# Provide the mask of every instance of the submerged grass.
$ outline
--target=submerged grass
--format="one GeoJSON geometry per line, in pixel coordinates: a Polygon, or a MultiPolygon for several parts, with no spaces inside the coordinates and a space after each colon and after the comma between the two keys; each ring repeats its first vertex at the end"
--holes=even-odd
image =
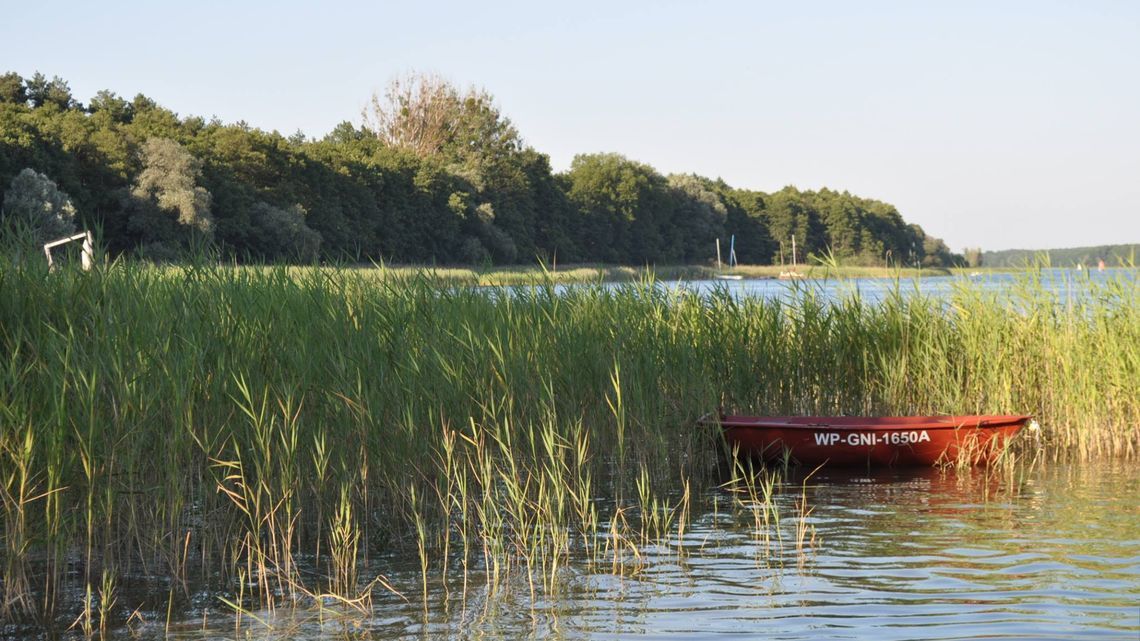
{"type": "MultiPolygon", "coordinates": [[[[206,585],[238,609],[311,601],[366,609],[371,590],[379,585],[424,602],[439,586],[446,598],[466,603],[469,568],[480,566],[486,592],[522,584],[532,597],[559,590],[559,577],[571,553],[619,575],[637,573],[647,546],[675,546],[680,555],[689,518],[691,484],[715,484],[717,435],[694,425],[698,416],[720,405],[758,414],[1034,413],[1041,420],[1044,457],[1135,457],[1140,442],[1140,300],[1134,271],[1090,284],[1079,298],[1057,293],[1031,274],[1006,295],[964,285],[944,300],[903,292],[904,284],[878,304],[853,294],[830,301],[807,283],[785,302],[735,298],[726,291],[705,297],[660,287],[651,278],[621,286],[556,289],[552,281],[528,288],[474,290],[446,285],[421,273],[380,279],[356,270],[233,269],[206,265],[168,269],[117,263],[95,273],[0,266],[0,610],[8,620],[77,621],[89,635],[131,615],[116,594],[132,585],[142,585],[160,600],[148,607],[167,613],[206,585]],[[388,586],[386,577],[359,573],[397,551],[419,561],[420,586],[388,586]],[[464,588],[447,597],[450,576],[462,572],[464,588]]],[[[774,479],[739,467],[733,487],[767,548],[772,541],[774,479]]],[[[800,503],[795,549],[811,548],[810,507],[800,503]]]]}

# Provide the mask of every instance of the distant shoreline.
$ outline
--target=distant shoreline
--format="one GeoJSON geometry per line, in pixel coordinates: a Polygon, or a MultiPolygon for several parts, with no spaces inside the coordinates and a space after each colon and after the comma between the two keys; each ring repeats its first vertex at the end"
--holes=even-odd
{"type": "Polygon", "coordinates": [[[361,265],[349,268],[373,270],[395,278],[423,276],[449,283],[479,285],[523,285],[550,282],[561,284],[604,282],[634,282],[650,276],[655,279],[664,281],[685,280],[713,280],[722,275],[740,276],[742,280],[774,280],[783,277],[792,279],[863,278],[897,278],[910,279],[922,276],[949,276],[953,271],[943,268],[898,268],[857,266],[789,265],[739,265],[733,268],[718,269],[712,266],[700,265],[671,265],[644,267],[603,264],[571,264],[554,269],[537,266],[505,266],[482,269],[477,267],[414,265],[361,265]]]}
{"type": "MultiPolygon", "coordinates": [[[[283,269],[292,274],[300,274],[313,269],[335,271],[356,271],[381,281],[421,279],[444,285],[493,286],[611,283],[635,282],[650,278],[659,281],[712,281],[729,275],[728,283],[749,280],[837,280],[856,279],[913,280],[925,277],[962,277],[1025,273],[1034,267],[1009,267],[943,268],[937,267],[907,268],[863,266],[795,265],[739,265],[731,269],[702,265],[671,265],[644,267],[610,264],[569,264],[553,269],[535,265],[484,267],[456,265],[440,266],[410,264],[335,263],[317,266],[273,264],[253,265],[234,265],[237,269],[257,271],[283,269]]],[[[1078,270],[1068,267],[1042,266],[1046,269],[1078,270]]],[[[177,269],[185,265],[170,262],[166,268],[177,269]]],[[[1113,266],[1105,270],[1135,269],[1127,266],[1113,266]]]]}
{"type": "MultiPolygon", "coordinates": [[[[482,269],[477,267],[414,265],[361,265],[348,268],[382,271],[395,279],[423,275],[446,283],[491,286],[539,284],[549,282],[560,284],[631,282],[643,279],[649,275],[660,281],[684,281],[713,280],[722,275],[740,276],[742,280],[776,280],[791,273],[800,274],[787,279],[821,280],[832,279],[912,279],[924,277],[967,276],[1026,272],[1029,267],[1010,267],[942,268],[938,267],[906,268],[862,266],[790,265],[739,265],[731,269],[702,265],[672,265],[649,267],[601,264],[571,264],[552,269],[535,266],[505,266],[482,269]]],[[[1109,270],[1129,269],[1129,267],[1114,266],[1105,268],[1109,270]]],[[[1053,266],[1057,269],[1074,269],[1069,267],[1053,266]]]]}

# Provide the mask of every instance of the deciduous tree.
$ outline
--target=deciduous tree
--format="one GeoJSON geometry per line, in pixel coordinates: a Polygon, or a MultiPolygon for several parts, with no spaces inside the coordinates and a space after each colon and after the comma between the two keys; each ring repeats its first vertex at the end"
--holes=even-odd
{"type": "Polygon", "coordinates": [[[454,137],[460,106],[460,98],[455,88],[440,76],[427,74],[411,74],[392,79],[383,95],[374,94],[364,114],[365,124],[383,141],[389,146],[408,150],[421,157],[439,153],[454,137]]]}
{"type": "Polygon", "coordinates": [[[209,238],[212,233],[214,224],[210,209],[211,197],[209,192],[198,184],[201,176],[201,162],[175,141],[162,138],[151,138],[144,143],[140,152],[142,168],[130,192],[137,205],[131,224],[142,233],[145,242],[169,242],[185,236],[178,228],[209,238]]]}
{"type": "Polygon", "coordinates": [[[316,260],[319,255],[321,235],[307,226],[305,209],[299,204],[284,208],[276,207],[264,202],[258,202],[252,208],[251,217],[256,228],[257,240],[262,249],[262,255],[268,258],[310,262],[316,260]]]}
{"type": "Polygon", "coordinates": [[[76,210],[71,200],[66,193],[58,189],[55,183],[46,176],[30,168],[24,168],[12,181],[3,198],[4,227],[7,232],[20,234],[29,242],[42,243],[72,234],[75,229],[74,221],[76,210]]]}

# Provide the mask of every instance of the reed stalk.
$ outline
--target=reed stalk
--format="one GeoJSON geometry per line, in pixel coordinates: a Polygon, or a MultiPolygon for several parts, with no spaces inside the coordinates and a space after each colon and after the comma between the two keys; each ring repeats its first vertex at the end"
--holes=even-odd
{"type": "MultiPolygon", "coordinates": [[[[1009,453],[1044,465],[1059,459],[1136,458],[1140,444],[1140,305],[1135,269],[1101,281],[1049,282],[1048,271],[1031,271],[1011,290],[996,293],[964,282],[946,297],[923,296],[903,281],[878,302],[852,291],[832,298],[803,283],[777,301],[676,291],[651,280],[560,289],[549,281],[521,289],[459,287],[424,275],[329,268],[157,267],[119,262],[89,273],[64,268],[51,272],[0,260],[0,613],[6,620],[66,625],[86,614],[89,633],[132,616],[115,601],[144,576],[165,575],[170,580],[142,610],[169,613],[203,585],[222,591],[242,612],[334,594],[352,603],[385,586],[361,581],[361,569],[403,555],[420,563],[418,590],[425,605],[456,571],[466,576],[478,568],[491,595],[520,587],[537,599],[556,590],[572,557],[626,576],[640,570],[648,547],[685,539],[693,496],[716,484],[717,436],[693,422],[718,404],[755,415],[1031,413],[1042,423],[1040,440],[1018,438],[1009,453]]],[[[763,557],[782,545],[775,473],[735,461],[734,510],[752,522],[763,557]]],[[[810,545],[810,528],[794,533],[796,546],[810,545]]],[[[800,503],[798,523],[806,525],[809,507],[800,503]]]]}

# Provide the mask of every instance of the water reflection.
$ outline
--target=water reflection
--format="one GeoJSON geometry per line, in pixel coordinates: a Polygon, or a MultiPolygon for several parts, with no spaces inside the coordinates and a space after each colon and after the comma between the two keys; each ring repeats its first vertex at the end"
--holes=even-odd
{"type": "MultiPolygon", "coordinates": [[[[898,639],[1041,638],[1137,638],[1140,633],[1140,471],[1124,464],[941,473],[934,469],[876,473],[820,472],[807,478],[789,477],[773,496],[778,518],[770,554],[763,553],[753,517],[738,499],[719,489],[701,497],[702,510],[683,539],[644,548],[640,573],[620,575],[581,560],[566,567],[554,593],[531,592],[522,576],[492,594],[472,575],[465,595],[458,577],[445,590],[435,586],[427,604],[389,594],[377,595],[370,615],[324,611],[253,613],[262,620],[214,616],[173,626],[175,638],[312,638],[338,636],[353,638],[614,639],[632,635],[673,640],[727,632],[774,639],[857,638],[898,639]],[[816,539],[800,551],[795,544],[797,527],[810,526],[816,539]]],[[[391,575],[394,585],[416,585],[417,573],[410,565],[404,573],[391,575]]],[[[154,627],[134,630],[137,637],[160,631],[154,627]]]]}

